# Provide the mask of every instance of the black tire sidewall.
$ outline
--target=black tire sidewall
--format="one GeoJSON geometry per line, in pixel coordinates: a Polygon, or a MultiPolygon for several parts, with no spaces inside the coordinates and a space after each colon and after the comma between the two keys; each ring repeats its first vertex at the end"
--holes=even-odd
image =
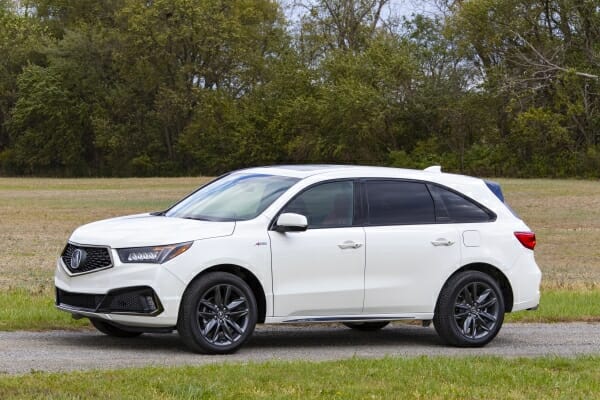
{"type": "Polygon", "coordinates": [[[237,276],[226,272],[214,272],[201,277],[189,285],[184,294],[180,309],[178,324],[178,331],[186,345],[196,352],[214,354],[226,354],[234,352],[242,346],[253,333],[257,320],[257,303],[254,295],[247,283],[237,276]],[[202,295],[209,289],[217,284],[227,284],[235,286],[243,293],[247,300],[249,309],[247,329],[239,340],[228,345],[221,346],[215,345],[207,341],[202,334],[196,318],[196,312],[202,295]]]}
{"type": "Polygon", "coordinates": [[[461,347],[480,347],[485,345],[495,338],[499,332],[503,324],[505,307],[503,294],[496,280],[487,274],[477,271],[465,271],[457,275],[450,279],[441,292],[436,309],[436,314],[434,318],[434,325],[438,333],[444,341],[450,344],[461,347]],[[474,282],[480,282],[489,285],[495,293],[498,303],[499,310],[497,322],[493,330],[487,335],[478,339],[474,339],[464,336],[455,321],[454,316],[454,304],[461,290],[467,285],[474,282]]]}

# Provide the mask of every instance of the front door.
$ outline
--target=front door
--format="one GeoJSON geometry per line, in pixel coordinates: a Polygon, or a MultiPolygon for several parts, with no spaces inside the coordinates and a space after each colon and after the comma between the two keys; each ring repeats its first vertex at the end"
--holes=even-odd
{"type": "Polygon", "coordinates": [[[274,317],[293,316],[325,316],[358,314],[362,312],[364,292],[365,252],[365,235],[363,227],[353,227],[354,215],[354,183],[349,180],[322,183],[305,190],[293,199],[282,211],[301,214],[307,217],[309,225],[305,232],[283,232],[269,231],[271,243],[274,304],[274,317]]]}

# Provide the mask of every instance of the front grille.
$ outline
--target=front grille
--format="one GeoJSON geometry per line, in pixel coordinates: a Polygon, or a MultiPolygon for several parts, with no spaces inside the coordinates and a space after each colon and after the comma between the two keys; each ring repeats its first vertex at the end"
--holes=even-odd
{"type": "Polygon", "coordinates": [[[68,243],[61,256],[65,265],[71,273],[76,274],[89,272],[100,269],[104,269],[112,266],[112,261],[108,249],[104,247],[90,247],[75,245],[68,243]],[[79,265],[72,265],[72,255],[77,249],[81,250],[83,255],[79,265]]]}
{"type": "Polygon", "coordinates": [[[56,296],[56,302],[58,306],[62,305],[74,308],[90,311],[95,311],[106,295],[91,294],[71,293],[57,288],[56,296]]]}

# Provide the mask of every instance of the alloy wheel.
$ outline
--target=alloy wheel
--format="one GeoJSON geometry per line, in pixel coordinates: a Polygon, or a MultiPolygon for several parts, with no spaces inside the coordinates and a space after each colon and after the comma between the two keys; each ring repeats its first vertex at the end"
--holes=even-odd
{"type": "Polygon", "coordinates": [[[454,320],[459,330],[466,338],[473,339],[480,339],[486,336],[491,332],[494,332],[500,314],[499,304],[495,292],[491,286],[484,282],[470,282],[459,291],[454,304],[454,320]]]}
{"type": "Polygon", "coordinates": [[[197,312],[197,319],[201,334],[208,343],[217,346],[227,346],[238,341],[244,334],[248,328],[249,316],[249,306],[248,301],[242,292],[236,286],[228,284],[219,284],[211,287],[202,294],[198,303],[197,312]]]}

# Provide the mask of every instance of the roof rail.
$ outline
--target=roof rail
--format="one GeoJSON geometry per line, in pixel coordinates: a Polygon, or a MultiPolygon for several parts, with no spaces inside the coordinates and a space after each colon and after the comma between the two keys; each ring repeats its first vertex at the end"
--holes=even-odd
{"type": "Polygon", "coordinates": [[[425,172],[438,173],[442,173],[441,166],[438,165],[434,165],[424,169],[425,172]]]}

